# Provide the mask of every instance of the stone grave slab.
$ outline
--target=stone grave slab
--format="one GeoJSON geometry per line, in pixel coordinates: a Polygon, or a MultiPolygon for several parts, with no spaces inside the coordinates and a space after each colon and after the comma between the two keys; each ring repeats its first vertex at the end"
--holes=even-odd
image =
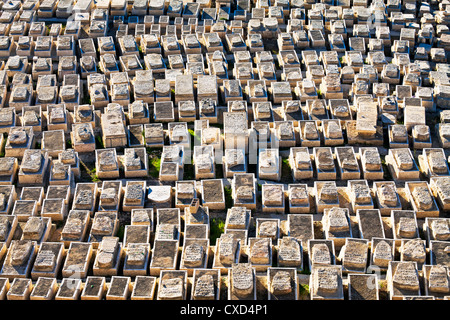
{"type": "Polygon", "coordinates": [[[85,278],[88,274],[89,267],[91,263],[93,251],[93,247],[91,243],[77,242],[71,242],[71,243],[67,252],[66,258],[62,268],[62,273],[63,277],[67,278],[75,274],[81,279],[85,278]]]}
{"type": "Polygon", "coordinates": [[[298,280],[295,268],[283,268],[269,267],[267,271],[268,287],[269,287],[268,294],[268,300],[298,300],[298,280]]]}
{"type": "Polygon", "coordinates": [[[220,236],[216,241],[215,251],[214,249],[215,254],[213,262],[213,269],[219,269],[222,275],[227,274],[229,269],[235,264],[239,263],[241,254],[241,241],[234,234],[226,233],[220,236]]]}
{"type": "Polygon", "coordinates": [[[150,244],[146,243],[129,243],[125,249],[125,255],[123,269],[123,276],[146,276],[147,274],[148,266],[150,258],[150,244]]]}
{"type": "Polygon", "coordinates": [[[228,272],[228,279],[229,285],[228,296],[228,300],[256,300],[256,273],[254,268],[248,263],[237,263],[232,265],[228,272]]]}
{"type": "Polygon", "coordinates": [[[32,266],[32,263],[36,255],[37,249],[37,244],[35,241],[27,240],[12,240],[6,256],[1,270],[0,275],[9,279],[18,278],[29,278],[32,266]]]}
{"type": "Polygon", "coordinates": [[[155,295],[156,287],[156,277],[148,276],[136,276],[130,298],[132,300],[153,300],[155,295]]]}
{"type": "Polygon", "coordinates": [[[157,296],[157,300],[186,300],[187,291],[187,271],[178,270],[162,270],[160,274],[160,284],[158,288],[157,296]]]}
{"type": "Polygon", "coordinates": [[[55,295],[56,295],[57,286],[57,282],[56,278],[48,277],[39,277],[30,294],[30,300],[53,300],[55,295]]]}
{"type": "Polygon", "coordinates": [[[439,209],[430,188],[429,184],[425,181],[421,182],[420,181],[416,182],[407,181],[405,184],[405,192],[408,199],[412,207],[416,212],[416,218],[433,217],[439,217],[439,209]]]}
{"type": "Polygon", "coordinates": [[[122,197],[122,181],[103,181],[99,200],[98,211],[118,211],[119,207],[122,197]]]}
{"type": "Polygon", "coordinates": [[[320,266],[313,269],[311,274],[309,286],[311,287],[310,292],[311,300],[344,300],[342,271],[340,266],[320,266]]]}
{"type": "Polygon", "coordinates": [[[78,300],[79,297],[81,293],[82,280],[77,278],[76,279],[64,278],[63,279],[58,290],[57,291],[55,296],[55,300],[78,300]]]}
{"type": "Polygon", "coordinates": [[[349,281],[348,290],[349,300],[379,300],[379,290],[377,285],[378,281],[377,275],[350,274],[348,277],[349,281]]]}
{"type": "Polygon", "coordinates": [[[81,293],[80,298],[82,300],[101,300],[103,299],[107,289],[106,281],[105,277],[93,276],[88,276],[86,279],[83,290],[81,293]]]}
{"type": "Polygon", "coordinates": [[[177,265],[179,244],[178,240],[155,240],[153,247],[153,252],[149,267],[150,271],[150,275],[159,275],[162,270],[175,270],[177,265]]]}
{"type": "Polygon", "coordinates": [[[56,242],[43,242],[39,247],[33,266],[31,270],[31,277],[33,280],[37,280],[42,277],[52,278],[56,278],[60,271],[62,265],[63,257],[65,253],[64,244],[56,242]]]}

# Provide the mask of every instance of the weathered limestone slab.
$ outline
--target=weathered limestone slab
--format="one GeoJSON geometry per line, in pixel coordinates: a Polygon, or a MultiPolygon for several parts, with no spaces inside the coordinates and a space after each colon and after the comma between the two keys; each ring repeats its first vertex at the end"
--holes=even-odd
{"type": "Polygon", "coordinates": [[[236,173],[233,178],[232,185],[232,195],[234,202],[234,206],[243,206],[249,209],[254,209],[256,206],[256,182],[254,174],[245,173],[241,174],[236,173]]]}
{"type": "Polygon", "coordinates": [[[351,200],[353,213],[354,212],[359,209],[373,209],[374,207],[373,200],[371,196],[371,192],[367,180],[349,180],[348,182],[347,189],[351,200]]]}
{"type": "Polygon", "coordinates": [[[193,276],[193,283],[192,287],[191,296],[193,300],[219,300],[220,296],[220,275],[219,270],[203,269],[195,269],[193,276]]]}
{"type": "Polygon", "coordinates": [[[63,229],[61,233],[61,241],[68,247],[71,241],[75,241],[84,242],[90,218],[90,212],[87,210],[71,210],[68,215],[66,222],[63,229]]]}
{"type": "Polygon", "coordinates": [[[99,205],[98,206],[98,211],[118,211],[120,202],[122,197],[122,181],[104,181],[102,184],[102,189],[100,193],[99,205]]]}
{"type": "Polygon", "coordinates": [[[430,188],[429,184],[426,182],[411,182],[409,181],[405,183],[405,189],[406,195],[411,205],[416,212],[417,218],[432,217],[439,217],[439,209],[430,188]]]}
{"type": "Polygon", "coordinates": [[[92,257],[93,248],[91,243],[75,242],[71,242],[70,246],[67,252],[67,254],[62,270],[63,277],[67,278],[76,274],[82,279],[86,278],[92,257]]]}
{"type": "Polygon", "coordinates": [[[73,124],[72,126],[71,139],[73,148],[76,152],[80,153],[84,153],[93,152],[95,149],[95,137],[93,128],[91,123],[80,123],[78,124],[73,124]]]}
{"type": "Polygon", "coordinates": [[[432,139],[430,129],[430,127],[426,125],[414,125],[412,128],[413,149],[419,149],[432,148],[432,139]]]}
{"type": "Polygon", "coordinates": [[[150,229],[151,233],[154,229],[154,219],[153,208],[146,208],[144,209],[132,209],[131,214],[131,225],[145,225],[150,227],[150,229]]]}
{"type": "Polygon", "coordinates": [[[129,297],[132,286],[131,283],[131,277],[121,276],[112,276],[110,282],[109,287],[106,293],[106,300],[127,300],[129,297]]]}
{"type": "Polygon", "coordinates": [[[9,131],[8,138],[6,142],[5,149],[5,157],[17,157],[18,159],[22,159],[24,155],[25,150],[30,149],[34,146],[34,135],[32,127],[11,127],[9,131]]]}
{"type": "MultiPolygon", "coordinates": [[[[418,225],[415,213],[413,210],[391,210],[391,221],[394,239],[400,240],[401,239],[410,239],[419,238],[419,232],[418,225]]],[[[397,245],[401,242],[397,241],[397,245]]]]}
{"type": "Polygon", "coordinates": [[[314,184],[316,211],[318,213],[322,213],[325,208],[339,207],[339,200],[337,187],[335,181],[315,181],[314,184]]]}
{"type": "Polygon", "coordinates": [[[406,148],[399,148],[397,149],[389,149],[389,153],[386,157],[386,161],[389,170],[392,176],[396,181],[409,180],[420,180],[419,175],[420,171],[413,157],[410,149],[406,148]]]}
{"type": "Polygon", "coordinates": [[[229,286],[230,290],[228,290],[228,300],[256,300],[256,280],[255,269],[248,263],[236,263],[238,264],[233,264],[232,268],[228,272],[228,276],[229,286]]]}
{"type": "Polygon", "coordinates": [[[224,127],[223,131],[224,135],[224,145],[225,149],[242,149],[247,153],[248,147],[248,134],[249,136],[248,127],[248,123],[247,114],[244,112],[223,112],[223,121],[224,127]]]}
{"type": "Polygon", "coordinates": [[[289,213],[310,213],[310,201],[309,197],[308,188],[306,184],[289,184],[288,189],[289,209],[289,213]]]}
{"type": "Polygon", "coordinates": [[[363,147],[359,149],[359,158],[361,162],[362,177],[367,180],[383,180],[384,170],[381,162],[381,158],[378,149],[374,147],[363,147]]]}
{"type": "Polygon", "coordinates": [[[131,243],[149,243],[150,241],[150,227],[147,225],[127,225],[125,228],[123,246],[126,247],[131,243]]]}
{"type": "Polygon", "coordinates": [[[420,154],[418,157],[421,172],[423,172],[426,176],[430,178],[434,176],[446,176],[449,174],[449,170],[444,151],[444,149],[440,148],[424,148],[421,156],[420,154]]]}
{"type": "Polygon", "coordinates": [[[127,181],[126,183],[125,190],[124,199],[122,207],[123,211],[130,211],[134,209],[144,208],[145,199],[146,185],[146,181],[127,181]]]}
{"type": "Polygon", "coordinates": [[[16,191],[16,187],[13,185],[9,186],[0,186],[0,212],[1,214],[5,214],[7,215],[13,212],[13,208],[15,205],[16,200],[17,196],[16,191]]]}
{"type": "Polygon", "coordinates": [[[48,152],[41,150],[27,149],[24,153],[22,163],[19,170],[18,175],[18,183],[21,185],[44,185],[46,180],[48,176],[48,152]]]}
{"type": "Polygon", "coordinates": [[[17,217],[18,221],[25,222],[27,221],[29,217],[35,216],[38,214],[37,211],[37,204],[36,200],[18,200],[14,202],[13,210],[12,208],[11,214],[17,217]]]}
{"type": "Polygon", "coordinates": [[[56,293],[55,298],[55,300],[78,300],[79,296],[80,296],[81,290],[82,280],[78,278],[73,279],[67,278],[63,278],[63,279],[59,288],[56,293]]]}
{"type": "Polygon", "coordinates": [[[103,237],[110,236],[115,236],[119,227],[118,214],[117,212],[107,212],[109,211],[103,212],[99,211],[95,213],[93,220],[88,240],[88,242],[92,243],[93,247],[97,248],[100,242],[102,241],[103,237]]]}
{"type": "Polygon", "coordinates": [[[156,277],[148,276],[136,276],[130,298],[132,300],[153,300],[155,295],[156,287],[156,277]]]}
{"type": "Polygon", "coordinates": [[[315,162],[316,170],[316,175],[318,180],[334,180],[337,176],[336,171],[336,167],[334,161],[334,156],[331,147],[313,147],[313,154],[315,162]]]}
{"type": "Polygon", "coordinates": [[[180,270],[184,270],[187,272],[188,276],[192,276],[195,269],[206,269],[210,250],[209,245],[209,239],[186,239],[184,243],[181,255],[180,270]]]}
{"type": "Polygon", "coordinates": [[[423,267],[424,272],[425,288],[425,296],[433,296],[437,299],[445,299],[446,296],[448,296],[449,290],[448,267],[437,265],[439,266],[435,266],[425,265],[423,267]]]}
{"type": "Polygon", "coordinates": [[[216,241],[215,254],[213,262],[213,269],[219,269],[222,276],[223,275],[227,274],[229,269],[235,264],[239,263],[241,254],[241,240],[237,238],[234,234],[228,233],[223,233],[216,241]]]}
{"type": "Polygon", "coordinates": [[[97,250],[96,256],[94,262],[93,269],[93,276],[115,276],[118,274],[118,270],[119,264],[123,255],[123,249],[118,237],[103,237],[103,238],[97,250]]]}
{"type": "Polygon", "coordinates": [[[30,300],[53,300],[56,294],[57,288],[57,282],[56,278],[52,277],[39,277],[30,294],[30,300]]]}
{"type": "Polygon", "coordinates": [[[148,265],[150,258],[150,244],[146,243],[129,243],[125,249],[125,254],[123,272],[123,276],[145,276],[147,273],[148,265]]]}
{"type": "Polygon", "coordinates": [[[340,260],[342,264],[342,271],[345,273],[364,273],[366,272],[368,252],[369,248],[369,244],[368,240],[362,239],[357,239],[347,238],[343,247],[341,248],[338,260],[340,260]]]}
{"type": "Polygon", "coordinates": [[[267,276],[269,285],[268,296],[268,300],[298,300],[298,288],[297,277],[295,268],[281,268],[269,267],[267,271],[267,276]]]}
{"type": "Polygon", "coordinates": [[[313,267],[322,266],[335,265],[335,248],[333,240],[317,240],[309,239],[307,242],[309,262],[309,267],[311,271],[313,267]]]}
{"type": "Polygon", "coordinates": [[[63,258],[65,251],[63,243],[51,242],[43,242],[39,247],[39,249],[31,271],[31,278],[35,280],[42,277],[56,278],[60,270],[63,258]]]}
{"type": "Polygon", "coordinates": [[[358,221],[358,227],[360,234],[360,238],[370,240],[375,237],[376,238],[385,238],[385,233],[383,223],[381,217],[380,211],[377,209],[358,209],[356,212],[356,217],[358,221]]]}
{"type": "Polygon", "coordinates": [[[360,179],[361,174],[358,162],[353,147],[336,147],[335,152],[337,160],[340,173],[340,178],[343,180],[347,180],[360,179]]]}
{"type": "Polygon", "coordinates": [[[410,261],[392,261],[389,265],[387,276],[388,284],[388,290],[389,296],[391,300],[399,300],[403,298],[403,296],[416,296],[420,295],[419,280],[417,266],[416,262],[410,261]]]}
{"type": "Polygon", "coordinates": [[[96,183],[77,183],[74,194],[73,202],[72,206],[72,210],[89,210],[91,214],[94,213],[95,209],[97,194],[98,192],[96,183]]]}
{"type": "Polygon", "coordinates": [[[448,218],[433,218],[427,217],[423,226],[423,229],[426,234],[426,238],[428,242],[428,247],[431,241],[448,241],[450,238],[450,231],[449,227],[450,227],[448,218]]]}
{"type": "Polygon", "coordinates": [[[259,238],[268,238],[272,239],[272,243],[276,243],[278,239],[280,236],[280,220],[278,219],[264,218],[256,218],[256,237],[259,238]]]}
{"type": "Polygon", "coordinates": [[[51,224],[51,219],[47,218],[37,217],[30,216],[26,221],[23,227],[22,232],[21,240],[28,240],[35,241],[38,245],[47,240],[50,234],[51,224]]]}
{"type": "Polygon", "coordinates": [[[81,291],[80,299],[83,300],[100,300],[104,298],[105,293],[107,289],[105,277],[88,276],[86,279],[84,287],[82,293],[81,291]]]}
{"type": "Polygon", "coordinates": [[[310,294],[312,300],[343,300],[344,298],[342,279],[342,272],[340,266],[321,266],[313,269],[310,279],[310,294]]]}
{"type": "Polygon", "coordinates": [[[9,279],[18,278],[29,278],[32,266],[32,263],[36,255],[37,249],[37,244],[35,241],[27,240],[12,240],[0,273],[1,276],[9,279]]]}
{"type": "Polygon", "coordinates": [[[292,172],[294,179],[299,180],[308,179],[312,178],[314,173],[312,165],[311,156],[307,148],[305,147],[291,147],[290,150],[289,161],[292,172]]]}
{"type": "Polygon", "coordinates": [[[155,240],[153,247],[153,251],[152,256],[150,263],[149,269],[150,275],[159,275],[161,271],[166,270],[175,270],[177,265],[179,244],[178,240],[155,240]]]}
{"type": "Polygon", "coordinates": [[[4,243],[8,248],[12,240],[18,224],[18,220],[16,216],[12,215],[1,215],[0,218],[0,241],[4,243]]]}
{"type": "Polygon", "coordinates": [[[162,270],[160,275],[160,279],[161,283],[158,288],[157,296],[157,300],[186,300],[187,280],[187,272],[185,271],[166,270],[162,270]]]}
{"type": "Polygon", "coordinates": [[[278,212],[285,213],[285,195],[283,185],[279,184],[263,184],[261,194],[262,192],[262,208],[263,212],[278,212]]]}
{"type": "Polygon", "coordinates": [[[147,147],[163,147],[164,143],[164,135],[163,124],[161,123],[151,123],[149,124],[145,124],[144,127],[144,133],[145,143],[147,147]]]}
{"type": "Polygon", "coordinates": [[[28,300],[31,292],[32,284],[31,279],[27,279],[15,278],[12,282],[10,287],[6,295],[8,301],[9,300],[28,300]]]}
{"type": "Polygon", "coordinates": [[[379,290],[377,285],[378,281],[378,276],[376,275],[348,274],[349,284],[349,300],[379,300],[379,290]]]}
{"type": "Polygon", "coordinates": [[[324,209],[322,223],[324,230],[326,239],[333,240],[335,246],[339,247],[343,246],[347,238],[352,238],[352,231],[350,223],[348,208],[333,207],[324,209]]]}
{"type": "Polygon", "coordinates": [[[414,239],[402,239],[401,244],[399,249],[400,255],[400,261],[411,261],[416,262],[418,270],[421,270],[423,265],[426,261],[427,252],[426,249],[426,241],[419,238],[414,239]]]}
{"type": "Polygon", "coordinates": [[[225,230],[232,229],[248,229],[249,227],[250,220],[251,216],[251,210],[247,209],[244,207],[232,207],[227,210],[227,215],[225,223],[225,230]]]}
{"type": "Polygon", "coordinates": [[[397,190],[395,182],[391,181],[384,181],[380,182],[376,181],[378,182],[374,182],[374,190],[376,203],[381,215],[386,216],[390,215],[393,210],[401,210],[402,206],[400,200],[397,190]]]}

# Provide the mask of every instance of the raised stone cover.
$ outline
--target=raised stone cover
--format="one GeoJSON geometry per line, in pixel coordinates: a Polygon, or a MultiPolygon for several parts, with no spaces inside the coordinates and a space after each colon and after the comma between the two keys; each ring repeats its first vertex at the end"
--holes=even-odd
{"type": "Polygon", "coordinates": [[[210,299],[214,298],[216,288],[213,276],[209,274],[205,274],[200,276],[197,280],[195,284],[194,291],[193,295],[198,299],[210,299]]]}
{"type": "Polygon", "coordinates": [[[395,286],[407,290],[419,290],[419,280],[418,276],[417,271],[413,262],[402,262],[398,264],[394,274],[392,280],[395,286]]]}
{"type": "Polygon", "coordinates": [[[233,234],[222,234],[219,241],[218,253],[220,262],[224,265],[230,265],[235,262],[236,254],[238,246],[238,241],[234,236],[233,234]]]}
{"type": "Polygon", "coordinates": [[[232,288],[235,293],[240,296],[246,297],[253,293],[254,287],[254,283],[253,272],[252,268],[250,264],[244,263],[240,263],[232,266],[232,288]]]}
{"type": "Polygon", "coordinates": [[[330,251],[327,245],[323,243],[318,243],[320,244],[315,244],[312,248],[312,253],[311,255],[313,264],[324,264],[328,265],[331,264],[331,256],[330,251]]]}

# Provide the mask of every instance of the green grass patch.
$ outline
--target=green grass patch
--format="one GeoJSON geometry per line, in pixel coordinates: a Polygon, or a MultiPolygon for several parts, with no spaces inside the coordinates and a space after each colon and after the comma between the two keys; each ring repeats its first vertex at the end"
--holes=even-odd
{"type": "Polygon", "coordinates": [[[0,147],[0,157],[4,157],[5,155],[5,146],[7,141],[8,135],[8,133],[3,133],[3,141],[1,146],[0,147]]]}
{"type": "Polygon", "coordinates": [[[290,159],[286,158],[282,160],[282,166],[281,177],[282,181],[288,183],[293,181],[292,172],[292,171],[289,160],[290,159]]]}
{"type": "Polygon", "coordinates": [[[117,235],[115,236],[119,237],[119,241],[122,242],[124,238],[125,227],[124,225],[120,225],[118,229],[117,235]]]}
{"type": "Polygon", "coordinates": [[[95,162],[86,163],[80,160],[81,178],[82,181],[98,182],[101,181],[96,174],[95,162]]]}
{"type": "Polygon", "coordinates": [[[147,146],[146,150],[149,157],[149,175],[154,178],[159,178],[160,169],[161,163],[161,158],[162,150],[160,149],[155,149],[148,147],[147,146]]]}
{"type": "Polygon", "coordinates": [[[226,209],[233,207],[233,204],[232,191],[231,187],[227,186],[225,186],[224,189],[225,201],[225,205],[226,209]]]}
{"type": "Polygon", "coordinates": [[[305,284],[300,284],[299,287],[299,294],[301,298],[308,298],[309,296],[310,290],[309,285],[305,284]]]}
{"type": "Polygon", "coordinates": [[[161,159],[155,157],[150,159],[149,174],[151,176],[154,178],[158,178],[159,176],[161,161],[161,159]]]}
{"type": "Polygon", "coordinates": [[[96,149],[104,149],[104,144],[101,136],[96,136],[95,139],[96,145],[96,149]]]}
{"type": "Polygon", "coordinates": [[[72,147],[72,141],[69,139],[67,139],[66,142],[66,149],[71,149],[72,147]]]}
{"type": "Polygon", "coordinates": [[[225,226],[225,222],[223,219],[217,218],[213,218],[210,223],[210,236],[211,244],[214,245],[216,244],[216,239],[220,237],[220,236],[224,231],[225,226]]]}

